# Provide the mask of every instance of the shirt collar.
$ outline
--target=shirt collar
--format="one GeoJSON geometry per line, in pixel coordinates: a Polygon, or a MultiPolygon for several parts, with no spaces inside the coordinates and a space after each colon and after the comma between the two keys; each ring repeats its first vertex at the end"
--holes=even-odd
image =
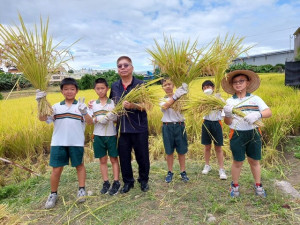
{"type": "MultiPolygon", "coordinates": [[[[65,100],[64,100],[60,102],[60,105],[65,105],[65,103],[66,105],[65,100]]],[[[77,104],[78,101],[75,99],[72,104],[77,104]]]]}
{"type": "MultiPolygon", "coordinates": [[[[236,94],[235,93],[232,97],[234,98],[232,99],[237,99],[238,98],[236,94]]],[[[246,96],[244,97],[248,97],[252,94],[250,93],[246,93],[246,96]]]]}
{"type": "MultiPolygon", "coordinates": [[[[111,103],[111,99],[108,98],[106,104],[110,104],[111,103]]],[[[98,98],[96,101],[96,104],[100,104],[100,100],[98,98]]]]}

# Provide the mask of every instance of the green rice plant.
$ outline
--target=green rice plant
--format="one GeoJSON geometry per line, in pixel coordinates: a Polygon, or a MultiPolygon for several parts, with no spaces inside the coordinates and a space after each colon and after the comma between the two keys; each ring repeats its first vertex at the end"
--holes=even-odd
{"type": "MultiPolygon", "coordinates": [[[[57,50],[60,43],[54,45],[52,37],[48,35],[48,31],[49,17],[45,25],[40,17],[40,26],[35,25],[33,31],[26,27],[21,15],[19,14],[20,27],[15,24],[14,26],[6,26],[0,23],[0,62],[4,62],[16,66],[18,70],[23,72],[26,79],[30,81],[34,88],[46,91],[47,89],[51,74],[57,72],[63,65],[67,65],[67,62],[73,57],[69,54],[69,50],[73,44],[70,46],[61,50],[57,50]]],[[[39,116],[52,115],[52,108],[44,96],[39,103],[38,108],[39,116]]]]}

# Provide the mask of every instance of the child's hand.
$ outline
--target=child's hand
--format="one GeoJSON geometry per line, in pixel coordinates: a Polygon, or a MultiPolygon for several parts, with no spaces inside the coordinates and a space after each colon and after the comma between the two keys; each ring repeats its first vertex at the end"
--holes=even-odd
{"type": "Polygon", "coordinates": [[[105,125],[110,121],[108,120],[107,116],[103,115],[99,115],[101,116],[97,116],[95,119],[95,123],[99,123],[105,125]]]}
{"type": "Polygon", "coordinates": [[[78,109],[81,113],[84,117],[87,113],[87,107],[85,103],[84,104],[85,99],[84,96],[83,98],[79,98],[78,100],[79,104],[78,105],[78,109]]]}
{"type": "Polygon", "coordinates": [[[93,102],[96,100],[90,100],[88,103],[88,108],[91,109],[93,108],[93,102]]]}
{"type": "Polygon", "coordinates": [[[261,118],[261,113],[259,112],[252,112],[248,114],[244,117],[244,120],[250,124],[251,125],[257,121],[257,120],[261,118]]]}
{"type": "Polygon", "coordinates": [[[113,114],[115,113],[110,112],[109,113],[108,112],[106,116],[109,121],[116,121],[117,117],[117,115],[113,114]]]}
{"type": "Polygon", "coordinates": [[[176,101],[178,99],[182,96],[188,93],[187,88],[187,87],[180,86],[175,92],[173,96],[171,97],[176,101]]]}
{"type": "Polygon", "coordinates": [[[225,114],[225,117],[227,117],[231,118],[232,116],[232,110],[234,106],[235,105],[230,104],[226,104],[223,109],[225,114]]]}
{"type": "Polygon", "coordinates": [[[44,91],[40,91],[40,89],[37,89],[36,92],[36,101],[39,102],[42,98],[46,96],[46,92],[44,91]]]}

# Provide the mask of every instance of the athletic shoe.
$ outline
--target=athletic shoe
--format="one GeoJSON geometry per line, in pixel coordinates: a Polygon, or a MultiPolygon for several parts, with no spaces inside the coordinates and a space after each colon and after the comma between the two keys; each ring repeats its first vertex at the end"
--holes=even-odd
{"type": "Polygon", "coordinates": [[[78,199],[76,200],[80,203],[82,203],[86,201],[85,197],[86,195],[86,193],[84,189],[82,188],[80,188],[78,192],[77,197],[78,199]]]}
{"type": "Polygon", "coordinates": [[[117,194],[119,190],[121,185],[119,181],[114,181],[112,185],[112,187],[109,191],[109,195],[111,195],[112,196],[117,194]]]}
{"type": "Polygon", "coordinates": [[[186,183],[187,182],[189,181],[189,177],[188,179],[186,172],[184,171],[180,173],[182,181],[186,183]]]}
{"type": "Polygon", "coordinates": [[[58,194],[56,193],[51,193],[48,197],[47,202],[46,200],[45,207],[46,209],[50,209],[54,207],[55,207],[56,203],[58,199],[58,194]]]}
{"type": "Polygon", "coordinates": [[[103,184],[103,186],[101,190],[100,191],[101,194],[106,194],[108,191],[110,187],[110,185],[109,181],[105,181],[103,184]]]}
{"type": "Polygon", "coordinates": [[[166,178],[165,176],[165,181],[166,183],[170,183],[172,180],[174,173],[173,173],[170,171],[168,171],[166,178]]]}
{"type": "Polygon", "coordinates": [[[231,182],[230,192],[230,196],[233,197],[239,197],[240,194],[239,190],[239,186],[236,186],[236,188],[233,184],[233,182],[231,182]]]}
{"type": "Polygon", "coordinates": [[[149,187],[148,182],[141,182],[141,189],[143,192],[147,192],[149,189],[149,187]]]}
{"type": "Polygon", "coordinates": [[[220,169],[219,171],[219,175],[221,180],[226,180],[227,178],[227,176],[224,169],[220,169]]]}
{"type": "Polygon", "coordinates": [[[263,185],[259,186],[254,185],[256,195],[264,198],[267,196],[265,191],[263,187],[261,186],[263,185]]]}
{"type": "Polygon", "coordinates": [[[211,168],[212,169],[210,165],[205,165],[202,171],[202,174],[206,174],[205,175],[209,173],[210,170],[211,172],[211,168]]]}

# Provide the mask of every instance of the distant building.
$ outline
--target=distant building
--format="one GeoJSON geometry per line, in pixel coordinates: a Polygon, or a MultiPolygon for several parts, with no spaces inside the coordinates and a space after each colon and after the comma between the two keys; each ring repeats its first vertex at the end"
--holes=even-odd
{"type": "Polygon", "coordinates": [[[298,53],[298,49],[300,49],[300,26],[295,32],[293,35],[294,35],[294,56],[296,59],[296,57],[298,53]]]}
{"type": "Polygon", "coordinates": [[[261,54],[253,55],[246,57],[240,57],[234,60],[233,59],[233,64],[237,64],[246,63],[249,65],[255,65],[259,66],[261,65],[270,64],[274,66],[277,64],[285,64],[285,62],[289,61],[293,61],[294,57],[294,50],[282,50],[284,51],[279,51],[261,54]]]}

